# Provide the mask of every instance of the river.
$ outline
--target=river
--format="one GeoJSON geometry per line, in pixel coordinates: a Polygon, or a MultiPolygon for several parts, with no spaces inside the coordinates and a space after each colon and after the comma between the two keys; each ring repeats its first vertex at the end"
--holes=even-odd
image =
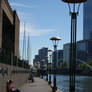
{"type": "MultiPolygon", "coordinates": [[[[76,88],[76,92],[92,92],[92,77],[84,76],[76,76],[76,84],[75,82],[76,88]]],[[[63,92],[69,92],[69,76],[62,75],[58,75],[56,76],[57,80],[57,87],[63,92]]],[[[51,76],[53,77],[53,75],[51,76]]],[[[53,78],[51,79],[53,80],[53,78]]]]}

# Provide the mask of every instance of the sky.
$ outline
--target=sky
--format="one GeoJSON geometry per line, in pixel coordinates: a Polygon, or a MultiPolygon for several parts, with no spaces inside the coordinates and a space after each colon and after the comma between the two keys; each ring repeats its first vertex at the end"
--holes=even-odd
{"type": "MultiPolygon", "coordinates": [[[[22,55],[23,42],[23,38],[24,24],[25,24],[26,36],[26,38],[29,33],[30,37],[30,63],[32,63],[35,54],[36,55],[38,53],[38,49],[42,48],[43,47],[48,47],[49,49],[53,49],[53,47],[52,43],[49,39],[54,36],[57,36],[61,38],[61,40],[58,45],[58,49],[63,49],[63,45],[70,42],[70,32],[71,18],[69,12],[68,5],[60,0],[8,0],[13,10],[16,10],[20,20],[20,55],[22,55]]],[[[77,40],[82,40],[83,38],[83,9],[83,5],[81,5],[78,17],[77,24],[77,40]]]]}

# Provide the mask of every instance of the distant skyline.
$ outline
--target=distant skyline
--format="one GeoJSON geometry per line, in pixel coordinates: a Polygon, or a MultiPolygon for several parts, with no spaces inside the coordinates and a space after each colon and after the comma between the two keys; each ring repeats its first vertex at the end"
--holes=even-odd
{"type": "MultiPolygon", "coordinates": [[[[32,54],[31,59],[31,61],[33,60],[35,54],[36,55],[38,53],[38,49],[42,48],[43,47],[48,47],[49,49],[53,49],[53,47],[52,43],[49,39],[53,36],[57,36],[61,37],[62,40],[59,42],[58,49],[63,49],[63,44],[71,42],[70,41],[70,25],[71,23],[69,13],[68,5],[62,2],[60,1],[62,0],[9,0],[11,7],[17,11],[20,21],[20,51],[22,54],[22,48],[23,48],[22,44],[24,27],[24,21],[26,25],[26,28],[27,34],[31,34],[30,35],[31,44],[30,42],[32,54]]],[[[82,40],[83,38],[83,5],[81,5],[80,10],[79,17],[78,15],[77,32],[77,40],[82,40]]]]}

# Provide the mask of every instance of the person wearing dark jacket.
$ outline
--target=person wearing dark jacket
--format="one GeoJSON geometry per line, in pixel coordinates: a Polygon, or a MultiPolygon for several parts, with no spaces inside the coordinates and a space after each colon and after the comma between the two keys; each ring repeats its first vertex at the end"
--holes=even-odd
{"type": "Polygon", "coordinates": [[[7,92],[20,92],[20,90],[15,88],[14,89],[13,82],[12,80],[8,80],[7,83],[7,92]]]}

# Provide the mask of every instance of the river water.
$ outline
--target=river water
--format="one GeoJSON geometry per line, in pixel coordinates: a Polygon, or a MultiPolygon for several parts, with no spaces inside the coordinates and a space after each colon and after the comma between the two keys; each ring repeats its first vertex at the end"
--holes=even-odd
{"type": "MultiPolygon", "coordinates": [[[[76,76],[76,84],[75,82],[76,88],[76,92],[92,92],[92,77],[84,76],[76,76]]],[[[57,87],[63,92],[69,92],[69,76],[61,75],[57,75],[56,79],[57,77],[57,87]]],[[[53,79],[53,74],[52,76],[52,81],[53,79]]]]}

